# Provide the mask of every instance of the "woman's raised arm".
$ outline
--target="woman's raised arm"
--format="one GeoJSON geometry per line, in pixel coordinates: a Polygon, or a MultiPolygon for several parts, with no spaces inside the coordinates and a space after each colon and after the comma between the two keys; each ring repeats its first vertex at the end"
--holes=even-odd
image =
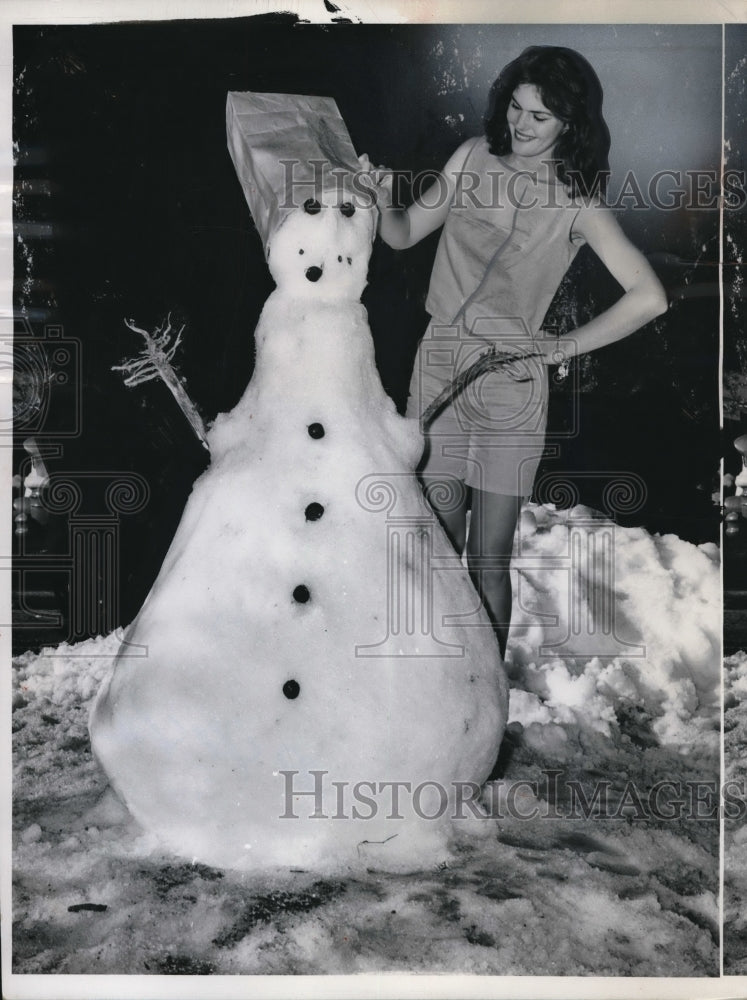
{"type": "Polygon", "coordinates": [[[377,194],[380,211],[379,224],[379,235],[393,249],[406,249],[414,245],[439,227],[445,222],[456,188],[457,178],[463,166],[469,148],[475,140],[469,140],[459,146],[449,159],[441,173],[437,175],[432,184],[406,209],[393,206],[393,172],[384,168],[371,168],[367,156],[360,157],[362,168],[368,172],[377,194]]]}

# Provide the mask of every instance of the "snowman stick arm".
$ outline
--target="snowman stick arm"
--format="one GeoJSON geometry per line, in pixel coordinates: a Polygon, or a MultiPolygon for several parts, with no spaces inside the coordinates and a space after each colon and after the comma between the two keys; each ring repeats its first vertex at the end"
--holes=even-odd
{"type": "Polygon", "coordinates": [[[180,344],[184,326],[178,332],[172,342],[172,330],[169,315],[163,328],[158,327],[151,333],[136,326],[133,321],[125,319],[125,325],[130,329],[142,335],[145,340],[145,346],[139,357],[127,360],[121,365],[112,367],[112,370],[126,372],[125,385],[132,387],[160,377],[169,389],[197,437],[205,449],[209,451],[205,425],[195,405],[188,395],[181,380],[172,366],[171,362],[180,344]]]}
{"type": "Polygon", "coordinates": [[[520,358],[535,356],[537,352],[531,352],[527,354],[518,354],[511,352],[504,352],[493,346],[453,380],[444,389],[429,405],[420,417],[421,430],[425,430],[446,405],[450,402],[465,389],[467,385],[486,372],[496,370],[516,362],[520,358]]]}
{"type": "Polygon", "coordinates": [[[178,404],[204,448],[209,451],[205,426],[194,404],[186,392],[181,382],[172,369],[173,379],[164,377],[167,386],[174,396],[178,404]]]}

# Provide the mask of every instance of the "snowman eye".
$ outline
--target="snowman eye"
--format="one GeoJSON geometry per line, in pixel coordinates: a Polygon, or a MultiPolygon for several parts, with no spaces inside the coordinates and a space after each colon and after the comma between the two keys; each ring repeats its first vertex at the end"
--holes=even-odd
{"type": "Polygon", "coordinates": [[[319,202],[315,199],[309,197],[304,203],[303,207],[305,212],[311,215],[315,215],[321,210],[321,206],[319,202]]]}
{"type": "Polygon", "coordinates": [[[338,262],[342,262],[343,259],[341,255],[338,255],[338,262]]]}
{"type": "Polygon", "coordinates": [[[304,254],[304,250],[303,249],[299,249],[299,255],[303,255],[304,254]]]}
{"type": "Polygon", "coordinates": [[[350,217],[355,213],[355,207],[351,202],[347,202],[340,205],[340,210],[344,217],[350,217]]]}

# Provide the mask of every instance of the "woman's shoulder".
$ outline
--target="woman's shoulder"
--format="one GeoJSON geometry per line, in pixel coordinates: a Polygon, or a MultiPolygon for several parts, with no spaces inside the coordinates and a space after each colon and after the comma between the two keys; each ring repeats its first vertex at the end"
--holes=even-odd
{"type": "Polygon", "coordinates": [[[481,144],[485,143],[484,137],[480,136],[476,137],[470,137],[462,141],[450,156],[444,168],[444,172],[456,173],[460,173],[469,166],[474,156],[482,154],[481,144]]]}
{"type": "Polygon", "coordinates": [[[614,213],[600,193],[597,192],[591,195],[574,194],[574,204],[577,208],[572,227],[572,237],[574,241],[594,243],[595,238],[604,238],[605,234],[617,229],[618,225],[614,213]]]}
{"type": "Polygon", "coordinates": [[[514,172],[510,166],[490,151],[488,139],[483,135],[471,137],[465,140],[456,148],[447,162],[443,172],[453,180],[463,175],[471,173],[480,178],[497,174],[504,174],[508,177],[514,172]]]}
{"type": "Polygon", "coordinates": [[[601,212],[605,213],[609,211],[604,198],[600,191],[596,190],[590,193],[570,183],[562,183],[559,179],[557,188],[563,192],[563,198],[567,208],[572,210],[574,217],[574,230],[579,231],[585,219],[601,212]]]}
{"type": "Polygon", "coordinates": [[[592,218],[598,217],[600,213],[605,215],[611,212],[603,196],[598,192],[591,194],[586,194],[577,191],[568,193],[569,199],[573,207],[577,209],[579,219],[592,218]]]}

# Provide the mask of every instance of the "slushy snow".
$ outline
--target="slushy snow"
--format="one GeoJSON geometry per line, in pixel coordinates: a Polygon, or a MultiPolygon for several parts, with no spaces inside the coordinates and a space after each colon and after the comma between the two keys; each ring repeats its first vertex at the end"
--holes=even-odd
{"type": "Polygon", "coordinates": [[[725,807],[724,812],[724,972],[729,975],[747,975],[747,865],[744,860],[747,853],[747,743],[747,653],[741,651],[724,660],[724,741],[725,763],[724,786],[725,807]]]}
{"type": "Polygon", "coordinates": [[[235,410],[218,418],[210,432],[211,466],[195,485],[169,553],[91,716],[92,747],[118,795],[141,825],[183,857],[211,865],[251,869],[290,865],[328,872],[354,864],[400,870],[446,858],[450,818],[462,789],[483,784],[495,763],[506,722],[508,687],[496,640],[469,576],[425,501],[414,473],[424,444],[417,422],[400,416],[379,382],[365,309],[361,303],[377,210],[327,197],[289,214],[272,238],[267,261],[277,286],[264,307],[256,332],[256,365],[250,385],[235,410]],[[390,810],[371,811],[364,784],[396,783],[420,790],[390,810]]]}
{"type": "MultiPolygon", "coordinates": [[[[308,974],[400,971],[508,975],[717,976],[719,821],[706,793],[720,783],[718,750],[721,612],[716,549],[620,527],[586,509],[527,505],[514,556],[514,620],[506,660],[511,682],[511,716],[497,777],[486,785],[484,834],[464,836],[446,866],[429,864],[405,874],[355,870],[327,878],[310,869],[259,873],[224,870],[175,857],[134,824],[113,824],[98,802],[108,780],[90,753],[86,724],[94,692],[112,671],[121,635],[18,657],[14,671],[14,969],[23,973],[308,974]],[[565,574],[557,552],[566,552],[581,524],[590,542],[614,533],[614,617],[618,636],[645,645],[645,656],[605,655],[586,625],[574,638],[593,655],[574,657],[570,643],[568,592],[584,596],[587,561],[565,574]],[[588,805],[602,782],[607,782],[606,810],[583,809],[582,793],[588,805]],[[704,801],[699,810],[673,808],[690,788],[704,801]],[[653,791],[661,781],[670,783],[655,812],[653,791]],[[541,594],[542,627],[531,606],[541,594]]],[[[726,908],[737,941],[745,898],[738,873],[744,848],[733,829],[731,891],[726,908]]],[[[742,656],[731,691],[741,702],[747,671],[742,656]]],[[[375,724],[361,715],[360,727],[375,724]]]]}
{"type": "Polygon", "coordinates": [[[511,694],[511,718],[525,723],[573,725],[582,718],[584,726],[608,736],[622,709],[644,712],[653,738],[665,744],[708,746],[709,753],[718,751],[719,739],[721,631],[721,589],[718,548],[710,542],[697,548],[673,535],[652,535],[642,528],[622,528],[603,519],[596,511],[578,505],[559,525],[548,507],[528,505],[522,514],[514,554],[514,565],[519,568],[517,604],[512,621],[512,675],[519,689],[511,694]],[[541,543],[542,557],[535,569],[535,542],[541,543]],[[538,660],[536,647],[550,645],[546,656],[538,660]],[[552,656],[552,643],[557,643],[558,656],[552,656]]]}

